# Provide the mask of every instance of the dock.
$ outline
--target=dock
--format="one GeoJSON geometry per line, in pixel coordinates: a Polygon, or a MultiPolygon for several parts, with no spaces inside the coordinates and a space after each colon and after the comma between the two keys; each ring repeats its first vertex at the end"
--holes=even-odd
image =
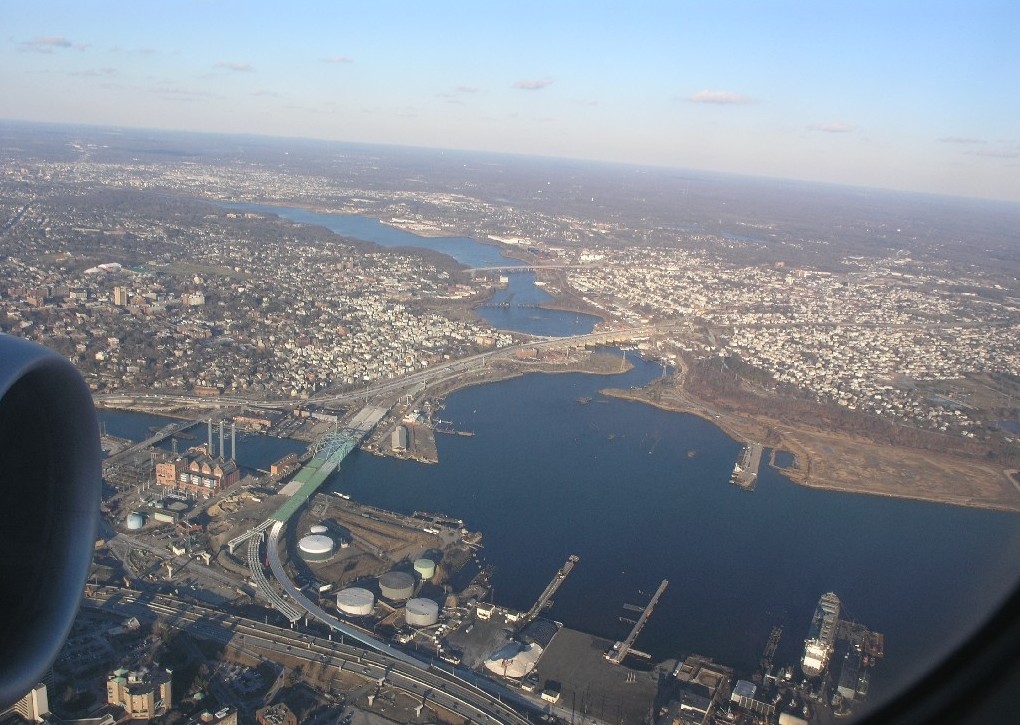
{"type": "Polygon", "coordinates": [[[576,564],[579,560],[579,556],[575,554],[571,554],[566,561],[546,587],[533,606],[524,616],[521,621],[524,625],[532,620],[544,609],[549,605],[552,597],[565,580],[576,564]]]}
{"type": "Polygon", "coordinates": [[[783,626],[779,625],[772,628],[768,641],[763,651],[759,666],[762,675],[766,676],[770,674],[772,669],[774,656],[783,632],[783,626]]]}
{"type": "Polygon", "coordinates": [[[433,423],[433,432],[438,433],[471,437],[475,435],[473,431],[461,430],[456,429],[451,421],[437,420],[433,423]]]}
{"type": "Polygon", "coordinates": [[[743,450],[739,459],[734,466],[731,478],[732,483],[747,491],[752,491],[755,487],[764,449],[763,444],[754,442],[747,445],[743,450]]]}
{"type": "Polygon", "coordinates": [[[844,620],[838,622],[836,635],[837,639],[848,641],[852,646],[876,661],[884,657],[884,634],[872,631],[867,627],[854,621],[844,620]]]}
{"type": "Polygon", "coordinates": [[[619,665],[631,651],[632,647],[655,607],[668,585],[668,580],[663,580],[647,605],[628,636],[624,641],[616,643],[610,651],[605,654],[606,659],[612,664],[619,665]]]}

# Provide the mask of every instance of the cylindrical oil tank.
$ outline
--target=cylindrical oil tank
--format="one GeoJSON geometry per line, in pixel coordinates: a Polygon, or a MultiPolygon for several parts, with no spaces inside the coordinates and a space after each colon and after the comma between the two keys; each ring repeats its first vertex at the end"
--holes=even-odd
{"type": "Polygon", "coordinates": [[[415,560],[414,565],[414,569],[423,581],[430,581],[435,574],[436,565],[432,560],[424,558],[415,560]]]}
{"type": "Polygon", "coordinates": [[[419,627],[430,626],[438,623],[439,607],[438,603],[430,599],[424,598],[412,598],[407,601],[405,609],[405,620],[408,625],[419,627]]]}
{"type": "Polygon", "coordinates": [[[328,527],[322,524],[317,524],[312,526],[311,526],[309,530],[310,534],[317,535],[327,534],[329,530],[328,527]]]}
{"type": "Polygon", "coordinates": [[[335,543],[330,537],[320,534],[311,534],[302,538],[298,543],[299,554],[303,560],[314,562],[327,560],[332,556],[335,548],[335,543]]]}
{"type": "Polygon", "coordinates": [[[413,595],[414,591],[415,580],[413,576],[407,572],[391,571],[382,575],[379,579],[380,590],[383,596],[391,600],[402,600],[407,599],[413,595]]]}
{"type": "Polygon", "coordinates": [[[137,530],[142,528],[146,519],[143,514],[139,512],[133,512],[126,518],[126,525],[129,530],[137,530]]]}
{"type": "Polygon", "coordinates": [[[371,591],[358,587],[351,587],[341,590],[337,595],[337,606],[340,611],[350,615],[359,616],[365,616],[370,615],[373,611],[375,598],[371,591]]]}

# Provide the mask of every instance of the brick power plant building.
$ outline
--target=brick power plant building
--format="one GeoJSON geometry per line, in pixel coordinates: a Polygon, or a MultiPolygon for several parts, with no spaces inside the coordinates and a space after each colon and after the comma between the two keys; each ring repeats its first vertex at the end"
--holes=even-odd
{"type": "Polygon", "coordinates": [[[207,498],[230,486],[240,480],[240,472],[234,457],[236,449],[236,428],[232,427],[230,458],[224,456],[224,426],[221,420],[219,427],[219,456],[214,456],[213,439],[213,426],[210,420],[208,442],[205,448],[192,448],[185,454],[176,456],[173,460],[157,464],[156,469],[156,485],[193,497],[207,498]]]}

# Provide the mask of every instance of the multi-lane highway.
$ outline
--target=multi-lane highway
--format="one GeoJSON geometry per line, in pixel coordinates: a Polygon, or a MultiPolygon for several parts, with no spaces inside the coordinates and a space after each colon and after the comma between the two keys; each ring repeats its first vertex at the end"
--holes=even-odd
{"type": "MultiPolygon", "coordinates": [[[[663,326],[639,326],[604,332],[597,332],[561,337],[534,337],[528,341],[496,350],[480,353],[396,378],[376,381],[360,389],[343,393],[321,393],[311,396],[308,402],[338,404],[364,400],[379,396],[385,396],[416,387],[426,382],[431,384],[460,373],[483,368],[488,362],[512,357],[515,351],[522,349],[552,349],[632,341],[655,333],[682,326],[674,324],[663,326]]],[[[235,396],[220,396],[213,398],[186,393],[158,394],[154,393],[134,394],[127,392],[115,392],[95,395],[95,400],[115,407],[119,404],[127,404],[135,398],[184,405],[229,406],[286,404],[286,401],[254,399],[235,396]]]]}
{"type": "MultiPolygon", "coordinates": [[[[304,646],[302,657],[312,657],[321,662],[334,662],[348,670],[353,661],[366,677],[385,679],[393,686],[421,695],[426,704],[431,701],[480,723],[525,723],[530,721],[520,713],[534,711],[537,707],[517,692],[469,672],[460,671],[459,675],[420,662],[407,654],[373,638],[363,645],[375,648],[373,652],[268,626],[218,611],[178,602],[156,594],[139,594],[133,591],[100,588],[87,600],[88,604],[138,616],[166,616],[175,624],[191,632],[238,646],[239,637],[263,650],[293,657],[304,646]]],[[[536,339],[520,345],[482,353],[390,380],[379,381],[358,391],[315,396],[315,402],[337,405],[376,398],[396,398],[399,394],[429,383],[441,382],[466,373],[481,370],[492,361],[510,357],[517,348],[552,349],[627,341],[650,335],[650,327],[633,328],[557,338],[536,339]]],[[[267,543],[271,568],[285,590],[300,607],[335,631],[357,639],[346,626],[307,600],[285,576],[277,548],[280,524],[267,543]]],[[[122,534],[110,540],[124,559],[129,548],[142,548],[163,559],[175,560],[167,551],[136,537],[122,534]]],[[[194,566],[190,571],[211,586],[237,587],[250,592],[247,586],[219,572],[194,566]]],[[[169,396],[152,394],[141,397],[152,400],[210,404],[210,399],[177,394],[169,396]]],[[[220,406],[271,404],[275,401],[258,401],[226,396],[214,399],[220,406]]],[[[112,394],[99,397],[114,406],[119,400],[139,397],[126,394],[112,394]]]]}
{"type": "Polygon", "coordinates": [[[422,662],[404,661],[376,652],[367,652],[354,646],[236,616],[219,610],[183,603],[162,595],[111,587],[90,587],[83,602],[85,606],[127,616],[149,619],[160,617],[170,625],[195,636],[273,659],[296,659],[353,673],[384,686],[400,689],[420,699],[425,707],[440,707],[479,723],[522,725],[532,722],[523,712],[527,704],[518,699],[518,709],[505,703],[503,693],[491,694],[451,672],[422,662]]]}

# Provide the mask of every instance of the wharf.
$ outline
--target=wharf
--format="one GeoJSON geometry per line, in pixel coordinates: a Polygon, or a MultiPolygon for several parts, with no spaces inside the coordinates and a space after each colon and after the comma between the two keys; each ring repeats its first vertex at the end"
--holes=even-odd
{"type": "Polygon", "coordinates": [[[560,706],[566,709],[565,716],[573,709],[586,722],[593,720],[603,723],[641,723],[646,721],[650,704],[655,700],[661,668],[668,668],[668,664],[657,667],[643,666],[639,669],[609,663],[602,655],[611,645],[611,641],[589,634],[562,627],[543,653],[536,670],[541,685],[551,680],[561,684],[560,706]]]}
{"type": "Polygon", "coordinates": [[[556,592],[565,580],[579,560],[579,556],[571,554],[566,561],[546,587],[536,602],[528,612],[522,617],[521,626],[529,622],[533,619],[545,608],[549,605],[552,597],[556,592]]]}
{"type": "Polygon", "coordinates": [[[747,445],[743,450],[740,458],[735,465],[731,478],[731,482],[745,490],[750,491],[755,487],[764,449],[761,443],[754,442],[747,445]]]}
{"type": "Polygon", "coordinates": [[[663,580],[640,616],[628,637],[622,642],[615,643],[611,649],[605,653],[605,657],[611,664],[618,665],[623,662],[632,647],[655,607],[668,585],[668,580],[663,580]]]}
{"type": "Polygon", "coordinates": [[[768,641],[763,651],[759,666],[762,676],[766,676],[770,674],[773,666],[773,659],[783,632],[783,626],[779,625],[772,628],[768,641]]]}
{"type": "Polygon", "coordinates": [[[884,657],[885,642],[883,634],[869,630],[866,626],[849,620],[840,620],[837,626],[836,637],[841,640],[845,640],[875,661],[884,657]]]}

